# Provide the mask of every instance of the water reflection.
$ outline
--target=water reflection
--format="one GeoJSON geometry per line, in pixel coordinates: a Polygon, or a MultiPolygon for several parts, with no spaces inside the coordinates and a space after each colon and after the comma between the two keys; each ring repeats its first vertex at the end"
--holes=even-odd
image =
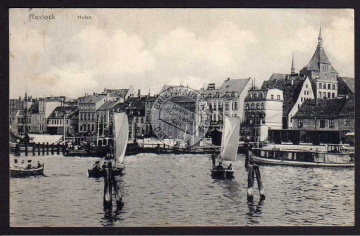
{"type": "Polygon", "coordinates": [[[260,223],[261,222],[257,219],[262,217],[262,208],[264,205],[265,200],[260,200],[257,204],[253,202],[248,202],[248,209],[249,211],[250,212],[246,213],[246,218],[245,216],[248,225],[255,225],[260,223]]]}

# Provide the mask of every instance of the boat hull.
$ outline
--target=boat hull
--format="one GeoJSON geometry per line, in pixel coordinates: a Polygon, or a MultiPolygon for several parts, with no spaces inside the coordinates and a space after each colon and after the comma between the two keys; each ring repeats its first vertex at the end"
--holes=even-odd
{"type": "MultiPolygon", "coordinates": [[[[97,178],[104,177],[106,175],[106,171],[102,169],[100,170],[88,169],[88,176],[91,178],[97,178]]],[[[123,174],[123,169],[124,171],[125,167],[118,167],[113,169],[112,168],[112,172],[114,176],[119,176],[123,174]]]]}
{"type": "Polygon", "coordinates": [[[253,158],[254,163],[258,164],[273,165],[280,165],[293,166],[312,167],[354,167],[354,163],[335,163],[315,162],[296,161],[290,160],[283,160],[260,157],[254,155],[253,158]]]}
{"type": "Polygon", "coordinates": [[[211,169],[211,174],[213,178],[221,179],[222,178],[234,178],[234,170],[217,170],[211,169]]]}
{"type": "Polygon", "coordinates": [[[10,168],[10,176],[13,178],[19,178],[23,177],[36,176],[43,175],[44,169],[43,165],[42,167],[34,169],[26,169],[14,168],[10,168]]]}

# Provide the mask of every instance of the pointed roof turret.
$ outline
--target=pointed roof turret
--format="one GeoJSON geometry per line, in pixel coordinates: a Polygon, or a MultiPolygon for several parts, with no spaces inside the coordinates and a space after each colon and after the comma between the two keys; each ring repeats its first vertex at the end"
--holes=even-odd
{"type": "Polygon", "coordinates": [[[321,25],[320,28],[318,39],[318,47],[322,47],[322,40],[321,29],[321,25]]]}
{"type": "MultiPolygon", "coordinates": [[[[301,74],[302,73],[306,71],[320,71],[320,63],[322,64],[326,64],[331,65],[331,63],[328,58],[322,45],[322,41],[321,26],[318,38],[318,44],[316,50],[313,55],[311,59],[307,65],[301,70],[301,74]]],[[[335,73],[339,73],[333,68],[335,67],[331,66],[332,70],[331,72],[335,73]]]]}
{"type": "Polygon", "coordinates": [[[292,61],[291,70],[291,74],[295,74],[295,68],[294,57],[294,53],[293,51],[292,61]]]}

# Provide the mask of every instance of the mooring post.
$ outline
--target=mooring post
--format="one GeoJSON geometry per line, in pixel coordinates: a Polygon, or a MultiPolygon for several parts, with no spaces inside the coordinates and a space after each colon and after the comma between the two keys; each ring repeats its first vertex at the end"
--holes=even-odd
{"type": "Polygon", "coordinates": [[[248,171],[248,182],[247,199],[249,201],[253,201],[253,193],[254,177],[254,166],[252,165],[250,165],[248,171]]]}
{"type": "Polygon", "coordinates": [[[49,155],[49,143],[47,141],[46,145],[47,155],[49,155]]]}
{"type": "Polygon", "coordinates": [[[45,155],[45,142],[43,142],[42,145],[42,155],[45,155]]]}
{"type": "Polygon", "coordinates": [[[52,142],[50,149],[51,147],[51,154],[54,155],[54,144],[52,142]]]}
{"type": "Polygon", "coordinates": [[[104,180],[104,207],[110,207],[112,204],[112,183],[111,185],[112,166],[111,162],[112,161],[108,162],[108,166],[106,169],[106,174],[104,180]]]}
{"type": "Polygon", "coordinates": [[[25,142],[25,156],[28,156],[28,144],[29,143],[25,142]]]}
{"type": "Polygon", "coordinates": [[[254,169],[256,176],[258,187],[259,188],[260,200],[265,200],[265,196],[264,192],[263,185],[261,177],[260,170],[258,165],[254,165],[254,169]]]}
{"type": "Polygon", "coordinates": [[[39,143],[35,146],[37,146],[38,154],[39,157],[40,155],[40,143],[39,143]]]}
{"type": "Polygon", "coordinates": [[[57,152],[58,156],[60,153],[60,148],[59,144],[56,145],[57,152]]]}
{"type": "Polygon", "coordinates": [[[31,145],[33,146],[33,149],[32,150],[33,156],[37,156],[35,155],[36,153],[36,149],[35,151],[36,145],[36,144],[31,145]]]}
{"type": "Polygon", "coordinates": [[[122,207],[123,206],[122,197],[120,191],[120,189],[114,175],[111,176],[112,185],[114,189],[115,195],[116,203],[118,207],[122,207]]]}
{"type": "Polygon", "coordinates": [[[18,143],[16,143],[15,152],[15,154],[20,156],[20,144],[18,143]]]}

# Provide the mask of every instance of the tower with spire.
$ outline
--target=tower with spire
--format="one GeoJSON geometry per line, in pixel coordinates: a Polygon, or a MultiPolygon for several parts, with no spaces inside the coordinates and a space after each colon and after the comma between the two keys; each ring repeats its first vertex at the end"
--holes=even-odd
{"type": "Polygon", "coordinates": [[[291,71],[291,75],[292,75],[296,74],[295,69],[294,57],[294,53],[293,51],[292,60],[291,71]]]}
{"type": "Polygon", "coordinates": [[[309,77],[312,82],[315,86],[315,95],[317,99],[332,99],[337,97],[338,93],[338,73],[332,65],[327,56],[324,49],[322,40],[322,36],[321,27],[320,27],[318,39],[318,43],[315,51],[311,59],[307,65],[299,73],[309,77]]]}

